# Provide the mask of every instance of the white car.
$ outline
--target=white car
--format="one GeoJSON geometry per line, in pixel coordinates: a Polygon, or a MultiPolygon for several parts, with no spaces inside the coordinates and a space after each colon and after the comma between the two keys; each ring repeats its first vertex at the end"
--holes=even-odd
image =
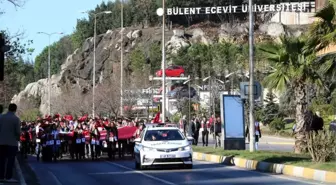
{"type": "Polygon", "coordinates": [[[135,145],[134,149],[135,157],[135,165],[136,169],[143,169],[147,167],[153,166],[170,165],[180,165],[186,168],[191,169],[193,165],[192,159],[192,155],[193,151],[189,140],[192,140],[192,138],[186,138],[178,128],[174,127],[146,127],[143,131],[140,137],[135,140],[135,145]]]}

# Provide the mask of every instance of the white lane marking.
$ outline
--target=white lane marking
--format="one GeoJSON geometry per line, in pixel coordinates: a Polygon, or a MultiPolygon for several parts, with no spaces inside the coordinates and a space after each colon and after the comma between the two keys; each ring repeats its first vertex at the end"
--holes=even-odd
{"type": "Polygon", "coordinates": [[[251,170],[243,169],[238,167],[232,166],[227,166],[214,163],[205,161],[197,161],[197,162],[205,164],[215,164],[221,166],[225,166],[226,168],[230,168],[242,171],[246,171],[256,174],[261,174],[271,176],[275,178],[283,179],[287,180],[294,181],[306,184],[317,185],[325,184],[322,182],[311,182],[304,180],[299,179],[295,179],[295,177],[288,177],[284,175],[277,175],[265,173],[260,172],[251,170]]]}
{"type": "Polygon", "coordinates": [[[20,185],[27,185],[22,172],[21,168],[17,159],[16,157],[15,159],[15,167],[17,172],[18,178],[19,176],[19,181],[20,185]]]}
{"type": "Polygon", "coordinates": [[[57,185],[62,185],[62,184],[56,176],[50,171],[48,171],[49,174],[56,184],[57,185]]]}
{"type": "Polygon", "coordinates": [[[153,180],[155,180],[163,183],[169,185],[178,185],[172,182],[167,181],[163,179],[155,177],[151,175],[149,175],[143,172],[139,171],[135,171],[134,169],[127,167],[123,165],[117,164],[112,162],[106,161],[108,163],[113,165],[127,170],[134,171],[136,173],[140,174],[153,180]]]}
{"type": "Polygon", "coordinates": [[[125,172],[102,172],[92,173],[88,173],[88,175],[112,175],[127,174],[133,174],[137,172],[134,171],[129,171],[125,172]]]}

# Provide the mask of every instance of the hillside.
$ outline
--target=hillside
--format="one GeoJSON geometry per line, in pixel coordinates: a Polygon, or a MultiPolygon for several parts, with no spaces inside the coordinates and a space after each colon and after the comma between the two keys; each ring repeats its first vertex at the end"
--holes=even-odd
{"type": "MultiPolygon", "coordinates": [[[[92,91],[93,49],[93,38],[91,37],[85,40],[81,47],[75,50],[73,54],[69,55],[61,67],[61,71],[57,74],[53,75],[51,80],[52,88],[51,92],[52,110],[53,113],[65,113],[70,112],[75,114],[79,114],[85,112],[90,112],[92,99],[90,95],[92,91]]],[[[150,73],[146,69],[146,63],[145,58],[149,57],[151,61],[151,73],[158,69],[160,68],[161,56],[160,42],[161,38],[161,29],[157,27],[152,27],[148,28],[125,28],[123,37],[125,54],[124,63],[124,69],[126,76],[125,84],[127,88],[132,88],[149,87],[148,76],[150,73]],[[143,69],[139,70],[140,62],[143,69]],[[138,51],[142,51],[139,56],[138,51]]],[[[113,112],[117,113],[119,107],[120,61],[120,46],[121,38],[120,29],[109,30],[104,34],[97,35],[96,56],[96,85],[97,83],[96,99],[97,111],[104,112],[113,112]]],[[[239,24],[231,26],[224,24],[219,27],[212,27],[201,25],[196,25],[184,30],[180,29],[166,30],[166,47],[169,63],[176,62],[172,60],[179,52],[182,48],[201,43],[206,45],[213,44],[220,42],[228,42],[244,44],[247,40],[247,24],[239,24]]],[[[19,104],[20,107],[28,109],[37,105],[42,114],[47,114],[48,79],[41,79],[36,82],[30,84],[22,91],[13,97],[12,102],[19,104]]],[[[298,35],[302,32],[297,29],[293,31],[282,25],[274,23],[260,25],[258,30],[256,30],[256,41],[269,40],[275,39],[282,34],[298,35]]]]}

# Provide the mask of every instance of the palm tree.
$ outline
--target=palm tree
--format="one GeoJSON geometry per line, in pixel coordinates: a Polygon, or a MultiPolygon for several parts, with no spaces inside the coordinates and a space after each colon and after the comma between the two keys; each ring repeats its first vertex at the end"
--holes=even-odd
{"type": "Polygon", "coordinates": [[[315,16],[318,20],[310,27],[310,34],[309,45],[312,46],[318,51],[322,50],[328,47],[332,44],[336,44],[336,0],[329,0],[329,3],[315,14],[315,16]]]}
{"type": "Polygon", "coordinates": [[[281,37],[281,43],[274,43],[264,44],[258,48],[261,51],[267,61],[269,61],[271,69],[269,73],[266,77],[263,82],[266,87],[282,92],[289,88],[293,89],[295,102],[296,111],[295,116],[297,125],[295,133],[295,152],[299,153],[302,151],[302,147],[305,141],[305,133],[307,129],[304,118],[304,115],[307,110],[306,93],[305,89],[307,84],[312,83],[322,85],[320,78],[316,70],[315,53],[306,50],[306,39],[302,37],[300,38],[293,38],[281,37]]]}
{"type": "MultiPolygon", "coordinates": [[[[318,20],[311,27],[309,32],[310,36],[308,40],[307,48],[311,50],[315,50],[317,52],[321,51],[328,48],[329,46],[336,45],[336,0],[329,0],[326,6],[317,12],[315,16],[318,20]]],[[[336,94],[336,52],[330,52],[319,57],[318,62],[320,66],[321,66],[319,70],[321,74],[323,74],[324,78],[329,80],[331,82],[330,86],[327,90],[331,94],[336,94]]]]}

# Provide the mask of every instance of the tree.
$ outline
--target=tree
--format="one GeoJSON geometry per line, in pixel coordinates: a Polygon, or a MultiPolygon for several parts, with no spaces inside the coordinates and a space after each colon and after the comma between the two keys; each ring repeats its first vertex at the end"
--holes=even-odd
{"type": "Polygon", "coordinates": [[[99,84],[96,90],[97,94],[97,108],[98,112],[112,114],[116,117],[120,115],[120,86],[113,82],[107,82],[104,84],[99,84]]]}
{"type": "Polygon", "coordinates": [[[267,125],[268,124],[272,122],[275,118],[279,117],[279,108],[278,104],[275,103],[275,96],[271,89],[266,95],[266,96],[265,100],[264,100],[266,104],[264,108],[263,115],[263,124],[267,125]]]}
{"type": "Polygon", "coordinates": [[[69,55],[73,53],[75,49],[71,36],[67,35],[63,37],[59,40],[60,41],[54,43],[49,46],[45,47],[40,54],[36,56],[34,66],[35,74],[39,74],[38,78],[47,78],[48,64],[48,50],[50,46],[51,57],[51,61],[50,59],[51,65],[51,75],[59,73],[61,69],[61,66],[65,61],[69,55]]]}
{"type": "Polygon", "coordinates": [[[307,106],[306,97],[307,95],[305,90],[306,84],[317,84],[322,86],[321,79],[317,73],[317,67],[315,62],[316,58],[316,54],[306,50],[306,45],[307,43],[305,38],[295,38],[281,37],[281,44],[271,43],[258,48],[263,52],[266,60],[270,62],[271,67],[273,68],[264,80],[264,84],[269,88],[282,92],[291,87],[294,91],[296,114],[295,119],[296,117],[295,144],[295,151],[299,153],[301,150],[302,145],[305,141],[306,124],[304,118],[304,114],[307,110],[307,106]]]}
{"type": "Polygon", "coordinates": [[[61,96],[57,97],[52,97],[54,98],[50,101],[52,102],[51,109],[54,114],[58,113],[62,115],[67,114],[71,114],[75,116],[83,116],[84,114],[91,113],[92,109],[92,96],[89,92],[85,95],[77,96],[78,92],[75,89],[67,91],[64,91],[61,96]]]}
{"type": "Polygon", "coordinates": [[[319,51],[324,49],[330,46],[330,44],[335,44],[336,42],[336,0],[327,0],[330,2],[327,5],[316,13],[315,16],[318,20],[311,26],[310,31],[310,40],[309,38],[310,45],[317,49],[319,51]]]}
{"type": "MultiPolygon", "coordinates": [[[[20,7],[23,6],[23,5],[25,1],[23,0],[6,0],[11,3],[16,7],[20,7]]],[[[3,0],[0,1],[1,3],[3,0]]]]}
{"type": "Polygon", "coordinates": [[[25,55],[30,55],[33,50],[29,48],[32,41],[28,41],[28,43],[22,43],[21,40],[22,33],[18,33],[11,36],[8,32],[2,32],[5,36],[6,45],[10,45],[10,50],[4,54],[6,59],[4,66],[4,80],[0,88],[0,101],[3,102],[5,107],[10,103],[12,97],[19,92],[25,88],[28,83],[35,81],[35,75],[33,69],[33,64],[27,59],[22,58],[25,55]]]}
{"type": "Polygon", "coordinates": [[[20,102],[17,112],[17,113],[21,120],[28,121],[32,121],[36,120],[37,117],[40,116],[39,106],[40,104],[40,99],[32,97],[26,97],[25,100],[26,101],[20,102]]]}

